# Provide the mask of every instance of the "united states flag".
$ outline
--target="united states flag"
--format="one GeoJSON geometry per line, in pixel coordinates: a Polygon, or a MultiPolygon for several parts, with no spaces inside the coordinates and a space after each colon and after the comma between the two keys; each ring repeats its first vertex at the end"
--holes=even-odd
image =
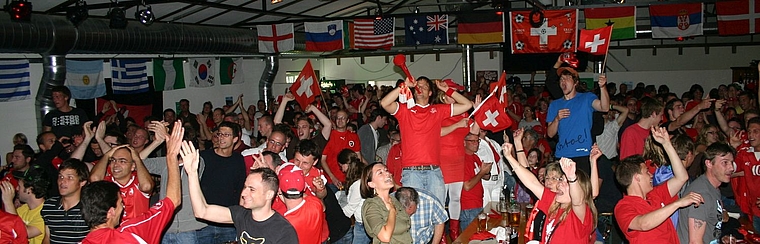
{"type": "Polygon", "coordinates": [[[390,49],[394,43],[394,38],[395,18],[384,18],[380,19],[358,19],[354,20],[354,38],[355,48],[366,49],[390,49]]]}

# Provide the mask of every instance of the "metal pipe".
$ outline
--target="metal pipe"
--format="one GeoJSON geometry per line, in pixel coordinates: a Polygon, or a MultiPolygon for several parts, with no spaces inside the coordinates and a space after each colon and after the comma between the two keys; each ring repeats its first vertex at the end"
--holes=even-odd
{"type": "Polygon", "coordinates": [[[57,86],[64,86],[66,76],[65,55],[47,55],[42,58],[43,64],[43,72],[41,82],[37,93],[35,105],[38,109],[37,118],[36,117],[38,129],[41,131],[43,117],[49,112],[56,109],[52,99],[52,89],[57,86]]]}
{"type": "Polygon", "coordinates": [[[273,99],[272,88],[273,81],[278,71],[279,65],[278,56],[274,55],[270,55],[265,57],[265,67],[259,82],[259,98],[265,102],[267,110],[269,107],[273,99]]]}
{"type": "Polygon", "coordinates": [[[469,44],[465,44],[462,48],[462,58],[463,78],[464,78],[463,82],[466,92],[470,92],[472,88],[471,85],[472,81],[476,78],[475,74],[474,65],[474,51],[473,46],[469,44]]]}

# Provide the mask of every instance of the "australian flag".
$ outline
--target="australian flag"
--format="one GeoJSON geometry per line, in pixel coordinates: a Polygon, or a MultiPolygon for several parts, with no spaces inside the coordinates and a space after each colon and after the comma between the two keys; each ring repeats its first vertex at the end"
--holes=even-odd
{"type": "Polygon", "coordinates": [[[405,17],[406,45],[413,46],[424,44],[448,44],[448,15],[444,14],[442,15],[435,15],[419,16],[405,17]]]}

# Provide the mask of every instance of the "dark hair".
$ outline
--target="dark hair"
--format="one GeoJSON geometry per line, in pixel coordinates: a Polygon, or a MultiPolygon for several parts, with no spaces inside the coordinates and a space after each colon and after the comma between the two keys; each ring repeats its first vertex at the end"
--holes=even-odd
{"type": "Polygon", "coordinates": [[[722,142],[716,142],[707,147],[707,148],[704,153],[705,155],[705,159],[711,161],[711,162],[718,156],[724,156],[728,154],[736,155],[736,151],[734,148],[727,144],[722,142]]]}
{"type": "Polygon", "coordinates": [[[378,117],[388,117],[389,114],[383,109],[373,109],[369,116],[369,120],[367,121],[371,122],[375,121],[378,117]]]}
{"type": "Polygon", "coordinates": [[[644,163],[645,159],[639,154],[638,154],[627,157],[620,162],[616,169],[615,175],[618,182],[624,189],[631,185],[633,176],[641,171],[641,167],[640,165],[644,163]]]}
{"type": "Polygon", "coordinates": [[[292,140],[295,136],[290,126],[284,123],[282,123],[275,125],[273,128],[273,132],[282,132],[285,137],[285,139],[290,139],[292,140]]]}
{"type": "Polygon", "coordinates": [[[427,102],[432,104],[431,100],[436,98],[438,95],[438,90],[436,86],[434,81],[425,76],[421,76],[416,79],[416,80],[419,84],[419,81],[423,81],[424,80],[428,85],[431,92],[431,96],[429,98],[427,102]]]}
{"type": "Polygon", "coordinates": [[[269,168],[264,167],[260,168],[257,168],[250,171],[249,175],[254,174],[261,174],[262,179],[262,183],[268,187],[268,190],[272,190],[276,193],[279,189],[279,180],[277,175],[274,170],[273,170],[269,168]]]}
{"type": "Polygon", "coordinates": [[[353,150],[348,148],[341,150],[337,157],[338,164],[348,164],[348,168],[345,173],[347,185],[349,186],[357,180],[361,179],[361,175],[364,165],[361,161],[358,156],[353,150]]]}
{"type": "Polygon", "coordinates": [[[760,125],[760,117],[756,117],[749,119],[747,122],[747,126],[748,128],[750,124],[756,124],[760,125]]]}
{"type": "Polygon", "coordinates": [[[164,110],[163,113],[164,114],[168,113],[166,112],[171,112],[175,114],[176,116],[176,112],[171,108],[168,108],[164,110]]]}
{"type": "Polygon", "coordinates": [[[282,158],[280,157],[278,153],[276,153],[269,151],[263,151],[261,152],[262,156],[270,156],[272,159],[272,163],[273,163],[275,167],[281,165],[283,162],[282,158]]]}
{"type": "Polygon", "coordinates": [[[43,139],[44,136],[48,134],[53,134],[55,136],[54,132],[50,131],[46,131],[37,135],[36,140],[36,141],[38,145],[42,145],[44,144],[43,139]]]}
{"type": "Polygon", "coordinates": [[[541,164],[542,159],[543,155],[541,151],[537,148],[533,148],[529,150],[526,156],[526,157],[530,155],[530,153],[534,152],[534,150],[537,154],[537,166],[541,164]]]}
{"type": "Polygon", "coordinates": [[[81,207],[82,216],[86,224],[91,228],[104,223],[107,221],[107,214],[110,208],[116,208],[120,192],[119,188],[115,183],[108,181],[97,181],[83,187],[81,195],[82,209],[81,207]]]}
{"type": "Polygon", "coordinates": [[[664,108],[663,103],[656,99],[649,97],[643,97],[640,101],[641,103],[640,114],[642,118],[645,118],[651,116],[653,112],[654,113],[658,112],[664,108]]]}
{"type": "Polygon", "coordinates": [[[678,134],[671,139],[671,143],[675,149],[677,153],[679,158],[682,160],[686,159],[686,157],[690,152],[693,153],[695,149],[695,144],[689,136],[682,134],[678,134]]]}
{"type": "Polygon", "coordinates": [[[298,153],[302,156],[306,157],[307,156],[311,156],[316,160],[320,159],[322,155],[321,156],[322,153],[317,145],[313,141],[306,139],[308,140],[301,140],[297,146],[295,150],[298,153]]]}
{"type": "Polygon", "coordinates": [[[241,132],[240,132],[241,130],[239,124],[231,122],[226,121],[222,121],[217,128],[226,127],[231,129],[234,137],[239,137],[237,138],[241,137],[239,136],[241,132]]]}
{"type": "Polygon", "coordinates": [[[358,92],[358,93],[363,95],[364,93],[364,87],[360,84],[355,84],[351,87],[350,91],[354,91],[358,92]]]}
{"type": "Polygon", "coordinates": [[[67,98],[66,100],[69,101],[71,97],[71,92],[68,87],[64,86],[54,86],[51,90],[51,94],[55,92],[59,92],[64,94],[67,98]]]}
{"type": "Polygon", "coordinates": [[[70,169],[74,170],[79,178],[79,182],[85,181],[89,181],[89,175],[90,177],[89,171],[87,165],[80,160],[78,159],[73,158],[69,158],[62,162],[59,167],[59,172],[64,171],[62,170],[70,169]]]}
{"type": "Polygon", "coordinates": [[[20,150],[21,150],[22,154],[23,154],[24,158],[30,158],[34,157],[35,153],[33,149],[28,145],[16,145],[13,147],[13,151],[20,150]]]}
{"type": "Polygon", "coordinates": [[[123,133],[116,131],[110,130],[112,131],[107,131],[104,136],[105,137],[111,136],[116,138],[117,144],[122,145],[129,143],[127,142],[127,138],[125,137],[123,133]]]}
{"type": "Polygon", "coordinates": [[[666,94],[670,92],[670,88],[666,85],[660,85],[658,89],[658,93],[662,93],[666,94]]]}
{"type": "Polygon", "coordinates": [[[374,166],[379,164],[384,165],[380,162],[376,162],[368,165],[362,170],[360,192],[361,197],[365,199],[371,198],[375,196],[374,190],[375,189],[368,186],[368,182],[372,181],[373,173],[372,175],[372,170],[374,166]]]}
{"type": "Polygon", "coordinates": [[[184,102],[189,104],[189,100],[187,99],[183,99],[185,98],[182,99],[178,102],[183,103],[184,102]]]}
{"type": "Polygon", "coordinates": [[[357,125],[352,123],[348,123],[347,126],[347,128],[351,128],[353,131],[357,131],[358,130],[357,125]]]}
{"type": "Polygon", "coordinates": [[[36,198],[47,198],[48,189],[50,186],[50,182],[46,175],[45,171],[41,166],[34,164],[24,173],[24,177],[19,180],[23,182],[25,189],[31,188],[32,193],[34,194],[36,198]]]}
{"type": "Polygon", "coordinates": [[[413,188],[409,187],[401,187],[396,191],[395,196],[396,198],[401,204],[404,208],[408,208],[409,207],[413,204],[418,204],[419,202],[419,195],[417,191],[413,188]]]}

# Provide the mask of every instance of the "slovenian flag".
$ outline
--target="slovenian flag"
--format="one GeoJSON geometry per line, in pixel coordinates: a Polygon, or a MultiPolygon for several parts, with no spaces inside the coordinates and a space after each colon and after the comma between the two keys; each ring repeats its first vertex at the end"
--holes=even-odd
{"type": "Polygon", "coordinates": [[[0,102],[24,100],[31,98],[30,85],[30,74],[29,61],[26,59],[21,59],[17,60],[0,60],[0,102]]]}
{"type": "Polygon", "coordinates": [[[337,21],[315,22],[308,22],[304,23],[305,30],[306,46],[306,51],[329,51],[340,50],[344,48],[343,43],[343,20],[335,20],[337,21]]]}
{"type": "Polygon", "coordinates": [[[649,9],[650,13],[652,34],[652,38],[673,38],[694,36],[703,35],[704,11],[704,7],[703,3],[686,3],[684,4],[672,4],[650,5],[649,9]]]}

